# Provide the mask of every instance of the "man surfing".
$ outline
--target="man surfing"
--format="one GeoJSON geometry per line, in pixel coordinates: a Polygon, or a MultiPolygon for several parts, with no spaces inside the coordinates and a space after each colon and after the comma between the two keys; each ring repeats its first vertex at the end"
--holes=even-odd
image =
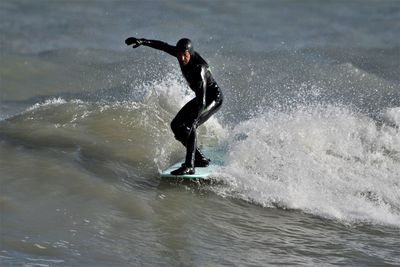
{"type": "Polygon", "coordinates": [[[207,167],[210,161],[201,152],[197,146],[196,138],[196,129],[206,121],[216,112],[220,109],[223,101],[223,96],[221,91],[211,74],[208,63],[194,50],[191,40],[184,38],[179,40],[175,47],[164,42],[156,40],[138,39],[134,37],[130,37],[125,40],[126,44],[136,48],[142,45],[163,51],[177,58],[183,75],[188,83],[189,87],[195,92],[195,98],[188,102],[178,113],[171,123],[171,127],[176,139],[182,143],[186,148],[186,156],[185,161],[181,167],[171,172],[172,175],[180,175],[195,174],[195,167],[207,167]]]}

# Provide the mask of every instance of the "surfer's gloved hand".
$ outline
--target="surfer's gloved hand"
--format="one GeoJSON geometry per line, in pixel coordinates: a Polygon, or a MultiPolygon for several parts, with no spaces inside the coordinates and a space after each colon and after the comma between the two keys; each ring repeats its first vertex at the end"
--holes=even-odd
{"type": "Polygon", "coordinates": [[[133,45],[132,48],[136,48],[143,44],[146,40],[144,39],[138,39],[134,37],[130,37],[125,40],[126,45],[133,45]]]}

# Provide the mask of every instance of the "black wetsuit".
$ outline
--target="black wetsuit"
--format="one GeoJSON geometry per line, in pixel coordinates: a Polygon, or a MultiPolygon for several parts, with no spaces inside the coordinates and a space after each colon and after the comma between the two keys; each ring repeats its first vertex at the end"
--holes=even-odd
{"type": "MultiPolygon", "coordinates": [[[[185,162],[186,167],[195,167],[194,161],[204,157],[201,153],[197,146],[196,139],[196,129],[211,117],[214,113],[220,109],[223,100],[223,96],[221,91],[214,79],[205,60],[196,52],[192,52],[189,63],[185,65],[179,61],[182,72],[190,87],[195,93],[196,97],[187,103],[178,113],[171,123],[171,127],[176,139],[182,143],[186,147],[187,151],[185,162]]],[[[162,41],[141,39],[141,45],[147,46],[164,51],[178,59],[178,51],[176,46],[172,46],[162,41]]]]}

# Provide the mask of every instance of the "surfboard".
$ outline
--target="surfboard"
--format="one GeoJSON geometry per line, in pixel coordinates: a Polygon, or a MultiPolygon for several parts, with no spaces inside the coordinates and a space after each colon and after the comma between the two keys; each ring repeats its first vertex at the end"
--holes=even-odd
{"type": "Polygon", "coordinates": [[[211,159],[210,165],[206,167],[195,167],[195,174],[187,175],[172,175],[171,172],[179,168],[183,164],[183,160],[175,163],[160,173],[160,177],[164,180],[171,180],[180,182],[184,181],[193,182],[210,182],[212,175],[219,167],[223,165],[223,162],[221,158],[222,153],[213,151],[211,154],[208,149],[208,155],[212,156],[211,159]]]}
{"type": "Polygon", "coordinates": [[[161,178],[171,178],[192,179],[208,179],[210,175],[210,174],[219,166],[215,164],[211,164],[207,167],[196,167],[195,170],[195,174],[187,175],[172,175],[171,172],[177,169],[182,165],[183,161],[179,161],[166,169],[160,174],[161,178]]]}

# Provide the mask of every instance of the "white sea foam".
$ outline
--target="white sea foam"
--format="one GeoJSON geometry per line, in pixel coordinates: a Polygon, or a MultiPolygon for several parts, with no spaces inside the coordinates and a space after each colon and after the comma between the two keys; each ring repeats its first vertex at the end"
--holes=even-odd
{"type": "Polygon", "coordinates": [[[68,102],[64,99],[60,97],[55,98],[49,99],[44,102],[40,103],[37,103],[27,109],[27,111],[32,111],[43,107],[50,106],[59,105],[67,103],[68,102]]]}
{"type": "Polygon", "coordinates": [[[400,107],[392,107],[394,108],[389,108],[385,111],[384,116],[384,117],[388,122],[397,125],[399,128],[400,126],[400,107]]]}
{"type": "Polygon", "coordinates": [[[386,125],[379,129],[372,120],[343,108],[331,106],[302,107],[290,113],[271,111],[237,125],[227,137],[228,151],[225,167],[220,170],[220,175],[230,186],[217,189],[217,193],[224,196],[237,197],[267,207],[279,206],[284,208],[297,209],[313,214],[346,222],[363,222],[387,224],[400,226],[400,134],[398,129],[386,125]]]}

